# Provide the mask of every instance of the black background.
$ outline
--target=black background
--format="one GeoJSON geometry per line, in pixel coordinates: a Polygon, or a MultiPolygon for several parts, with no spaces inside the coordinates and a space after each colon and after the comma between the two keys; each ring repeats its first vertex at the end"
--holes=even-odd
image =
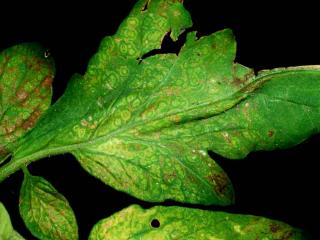
{"type": "MultiPolygon", "coordinates": [[[[199,1],[185,0],[185,6],[191,12],[194,23],[193,29],[198,30],[200,35],[205,35],[227,27],[233,28],[238,44],[238,51],[236,61],[258,70],[279,67],[316,64],[320,64],[320,55],[319,16],[316,5],[306,1],[281,5],[270,1],[251,4],[225,2],[214,5],[209,1],[199,1]]],[[[315,239],[320,239],[319,200],[318,194],[320,175],[317,165],[320,136],[314,136],[293,149],[268,152],[258,152],[250,154],[247,158],[241,161],[228,160],[216,155],[211,154],[225,170],[233,182],[236,194],[236,204],[230,207],[202,206],[191,206],[205,209],[220,210],[238,213],[261,215],[283,221],[306,230],[315,239]]],[[[18,2],[1,7],[0,50],[22,42],[37,41],[50,49],[56,63],[57,72],[54,84],[54,101],[62,95],[68,81],[73,73],[84,73],[89,59],[97,49],[100,41],[104,36],[113,34],[122,20],[127,16],[134,3],[128,0],[99,3],[94,2],[78,3],[71,6],[56,3],[52,5],[48,3],[22,5],[18,2]]],[[[113,190],[87,174],[70,154],[59,155],[30,164],[30,170],[33,174],[43,176],[67,197],[76,214],[79,226],[81,239],[86,239],[92,226],[99,220],[133,203],[137,203],[145,207],[153,206],[154,204],[142,202],[125,194],[113,190]]],[[[0,184],[0,199],[5,205],[10,213],[15,228],[28,239],[33,239],[20,218],[18,211],[18,197],[23,173],[18,172],[0,184]]],[[[175,50],[177,46],[167,41],[164,47],[169,51],[175,50]]],[[[168,201],[165,205],[183,205],[168,201]]]]}

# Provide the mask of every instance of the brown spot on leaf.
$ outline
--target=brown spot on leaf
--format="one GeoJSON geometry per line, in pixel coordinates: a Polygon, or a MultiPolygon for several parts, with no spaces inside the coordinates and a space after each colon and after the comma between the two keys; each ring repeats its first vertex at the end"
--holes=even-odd
{"type": "Polygon", "coordinates": [[[164,92],[165,92],[167,96],[174,96],[179,94],[180,93],[180,89],[179,88],[175,88],[171,87],[164,90],[164,92]]]}
{"type": "Polygon", "coordinates": [[[6,70],[9,72],[7,73],[12,73],[17,72],[18,68],[17,70],[17,67],[8,67],[6,70]]]}
{"type": "Polygon", "coordinates": [[[271,137],[274,135],[274,131],[273,130],[269,130],[268,132],[268,136],[271,137]]]}
{"type": "Polygon", "coordinates": [[[168,8],[168,3],[164,2],[159,5],[159,10],[158,14],[162,17],[167,18],[168,8]]]}
{"type": "Polygon", "coordinates": [[[233,79],[232,84],[238,87],[245,83],[247,80],[246,78],[241,79],[241,78],[236,77],[234,78],[233,79]]]}
{"type": "Polygon", "coordinates": [[[179,123],[181,121],[181,117],[178,115],[173,115],[170,117],[171,118],[169,119],[175,123],[179,123]]]}
{"type": "Polygon", "coordinates": [[[34,91],[34,92],[36,96],[40,96],[40,89],[39,88],[35,88],[34,91]]]}
{"type": "Polygon", "coordinates": [[[44,64],[42,60],[35,57],[36,58],[34,58],[30,61],[32,62],[31,69],[37,72],[40,72],[42,69],[42,65],[44,64]]]}
{"type": "Polygon", "coordinates": [[[198,183],[197,179],[196,178],[193,174],[188,173],[187,176],[191,183],[198,183]]]}
{"type": "Polygon", "coordinates": [[[20,102],[22,102],[26,100],[29,95],[24,89],[19,89],[16,94],[17,100],[20,102]]]}
{"type": "Polygon", "coordinates": [[[91,129],[95,129],[97,126],[97,121],[94,121],[94,123],[88,125],[89,128],[91,129]]]}
{"type": "Polygon", "coordinates": [[[275,223],[272,223],[268,226],[270,227],[270,231],[273,233],[275,233],[279,231],[280,230],[280,226],[279,225],[275,223]]]}
{"type": "Polygon", "coordinates": [[[50,88],[52,84],[53,80],[53,77],[51,76],[46,76],[44,80],[41,82],[41,86],[45,88],[50,88]]]}
{"type": "Polygon", "coordinates": [[[145,111],[141,113],[141,117],[144,118],[145,117],[150,113],[156,110],[157,106],[154,104],[152,104],[148,106],[145,111]]]}
{"type": "Polygon", "coordinates": [[[240,137],[241,136],[241,132],[238,130],[234,130],[233,133],[234,136],[240,137]]]}
{"type": "Polygon", "coordinates": [[[2,157],[7,155],[8,154],[8,150],[3,146],[0,146],[0,158],[2,155],[2,157]]]}
{"type": "Polygon", "coordinates": [[[216,192],[221,195],[224,195],[226,190],[229,183],[229,181],[228,176],[223,172],[219,172],[221,173],[216,173],[211,175],[208,177],[209,181],[213,183],[215,186],[214,185],[215,192],[216,192]]]}
{"type": "Polygon", "coordinates": [[[168,3],[166,2],[162,2],[159,6],[159,7],[161,10],[160,14],[161,16],[161,12],[167,11],[168,5],[168,3]]]}
{"type": "Polygon", "coordinates": [[[175,178],[176,176],[176,172],[172,172],[170,173],[165,173],[164,176],[164,180],[165,182],[169,182],[175,178]]]}
{"type": "Polygon", "coordinates": [[[41,111],[37,109],[36,109],[29,117],[26,121],[23,122],[22,127],[25,130],[27,130],[33,127],[39,118],[41,114],[41,111]]]}
{"type": "Polygon", "coordinates": [[[15,131],[16,127],[16,126],[13,125],[9,126],[8,122],[5,127],[4,125],[4,128],[7,136],[10,136],[8,135],[15,131]]]}
{"type": "MultiPolygon", "coordinates": [[[[236,76],[235,69],[234,67],[233,72],[234,71],[233,75],[233,79],[232,84],[237,87],[239,87],[246,83],[248,80],[254,76],[254,72],[252,71],[249,72],[243,76],[240,77],[236,76]]],[[[235,67],[236,65],[233,66],[235,67]]]]}
{"type": "Polygon", "coordinates": [[[281,235],[279,239],[282,240],[288,240],[293,236],[293,232],[289,230],[287,231],[286,231],[282,234],[284,235],[281,235]]]}
{"type": "Polygon", "coordinates": [[[89,124],[87,120],[83,119],[80,121],[80,124],[85,127],[87,127],[89,124]]]}

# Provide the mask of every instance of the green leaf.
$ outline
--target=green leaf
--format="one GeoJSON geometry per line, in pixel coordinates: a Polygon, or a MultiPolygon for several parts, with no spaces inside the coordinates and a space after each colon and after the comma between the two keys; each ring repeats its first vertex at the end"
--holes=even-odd
{"type": "Polygon", "coordinates": [[[78,229],[74,213],[65,197],[58,192],[48,181],[41,177],[31,175],[26,170],[25,172],[24,178],[20,193],[20,201],[19,206],[20,214],[27,227],[36,238],[43,239],[57,239],[69,240],[78,239],[78,229]]]}
{"type": "Polygon", "coordinates": [[[297,144],[308,138],[309,136],[320,132],[320,66],[301,66],[303,67],[280,68],[272,70],[265,70],[261,72],[256,76],[254,81],[265,82],[262,87],[251,93],[247,98],[231,109],[222,114],[217,115],[209,119],[194,123],[187,124],[178,128],[168,130],[167,134],[170,132],[188,141],[188,137],[195,145],[199,143],[204,146],[227,158],[234,159],[239,159],[244,158],[250,151],[265,150],[272,150],[280,148],[287,148],[297,144]],[[202,124],[204,125],[207,131],[200,135],[193,135],[192,140],[190,137],[190,129],[202,124]]]}
{"type": "Polygon", "coordinates": [[[0,239],[3,240],[23,240],[24,238],[18,233],[13,229],[11,222],[10,217],[3,204],[0,201],[0,239]]]}
{"type": "Polygon", "coordinates": [[[0,235],[0,239],[4,239],[8,238],[11,234],[13,230],[13,226],[12,228],[10,217],[3,204],[0,201],[0,235]]]}
{"type": "Polygon", "coordinates": [[[52,93],[51,84],[55,71],[53,61],[50,57],[45,57],[45,50],[37,44],[31,43],[27,43],[8,48],[0,53],[0,163],[14,150],[17,139],[22,136],[33,127],[44,111],[49,107],[52,93]]]}
{"type": "Polygon", "coordinates": [[[89,237],[90,240],[110,240],[114,239],[143,240],[155,239],[159,240],[172,239],[206,240],[209,239],[229,239],[254,240],[258,239],[287,240],[300,240],[305,238],[300,230],[293,228],[286,224],[278,221],[256,216],[235,214],[226,213],[179,207],[169,207],[157,206],[147,210],[142,209],[139,205],[133,205],[107,218],[102,220],[97,223],[92,230],[89,237]]]}
{"type": "Polygon", "coordinates": [[[236,51],[236,44],[232,32],[228,29],[220,31],[208,36],[197,38],[195,32],[188,32],[186,42],[177,55],[172,53],[150,55],[150,51],[160,47],[162,38],[171,30],[171,36],[174,41],[182,30],[191,25],[190,17],[179,1],[169,0],[156,0],[152,1],[139,1],[114,36],[107,37],[103,40],[97,53],[91,60],[84,76],[76,75],[72,78],[64,95],[50,109],[31,132],[19,142],[20,146],[14,153],[13,160],[0,170],[0,181],[24,165],[46,156],[68,152],[72,153],[88,172],[110,186],[147,201],[161,201],[168,199],[190,203],[229,205],[234,201],[233,190],[230,180],[220,167],[206,154],[209,149],[230,158],[242,158],[250,151],[292,146],[302,141],[313,133],[317,132],[318,102],[316,91],[312,92],[308,100],[304,100],[311,90],[320,88],[320,68],[303,67],[273,70],[255,75],[251,69],[234,62],[236,51]]]}
{"type": "Polygon", "coordinates": [[[231,107],[245,96],[233,82],[233,76],[243,77],[252,74],[251,70],[233,63],[236,44],[231,30],[225,30],[197,40],[194,32],[188,34],[187,42],[178,56],[174,54],[159,54],[142,60],[139,58],[152,48],[160,47],[161,40],[170,29],[174,39],[175,34],[191,24],[188,13],[183,9],[182,4],[176,1],[150,1],[146,10],[141,10],[145,2],[140,0],[114,36],[104,39],[98,52],[90,62],[87,73],[83,77],[76,74],[70,83],[64,96],[51,108],[35,130],[24,140],[13,161],[33,154],[38,157],[65,152],[72,152],[86,170],[107,184],[121,191],[127,192],[141,199],[152,201],[162,201],[166,199],[172,199],[183,202],[227,205],[234,201],[232,186],[228,177],[216,163],[209,158],[204,148],[197,148],[176,140],[167,140],[161,136],[163,129],[210,116],[223,111],[231,107]],[[171,20],[180,15],[180,20],[171,20]]]}

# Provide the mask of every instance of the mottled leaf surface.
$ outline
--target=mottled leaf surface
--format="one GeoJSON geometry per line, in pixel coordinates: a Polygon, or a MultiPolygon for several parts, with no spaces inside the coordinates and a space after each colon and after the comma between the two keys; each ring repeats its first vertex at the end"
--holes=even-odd
{"type": "Polygon", "coordinates": [[[2,203],[0,201],[0,239],[3,240],[23,240],[24,238],[19,235],[13,228],[11,222],[10,217],[7,211],[2,203]]]}
{"type": "Polygon", "coordinates": [[[307,139],[309,136],[320,132],[320,66],[303,66],[305,67],[286,68],[260,72],[256,79],[268,80],[265,84],[239,105],[226,113],[210,120],[213,126],[219,126],[221,133],[214,133],[210,136],[211,144],[211,149],[228,158],[234,158],[239,159],[244,158],[250,151],[265,150],[271,150],[291,147],[307,139]]]}
{"type": "Polygon", "coordinates": [[[41,177],[29,175],[30,173],[25,172],[24,180],[21,188],[19,208],[21,216],[27,227],[35,237],[42,239],[46,239],[69,240],[78,239],[78,229],[74,213],[65,197],[58,192],[48,181],[41,177]]]}
{"type": "Polygon", "coordinates": [[[251,151],[291,146],[302,141],[311,134],[317,132],[318,102],[316,91],[320,85],[320,70],[316,67],[306,67],[271,70],[255,75],[251,69],[234,62],[236,51],[236,42],[230,29],[219,31],[211,35],[198,38],[195,32],[188,32],[185,43],[177,55],[172,53],[148,55],[147,52],[161,47],[161,41],[168,32],[174,41],[181,31],[191,25],[190,17],[179,1],[163,0],[146,1],[140,0],[135,6],[131,13],[120,26],[116,34],[103,40],[96,55],[90,60],[87,71],[84,76],[76,75],[71,80],[65,93],[60,99],[46,114],[32,131],[20,142],[21,146],[15,151],[13,161],[2,168],[1,180],[18,166],[49,155],[71,152],[88,172],[110,186],[147,201],[161,201],[168,199],[190,203],[229,205],[234,199],[232,186],[228,177],[223,171],[207,154],[208,149],[230,158],[241,158],[251,151]]]}
{"type": "Polygon", "coordinates": [[[234,63],[236,44],[231,30],[224,30],[210,36],[197,39],[194,32],[188,34],[187,42],[179,54],[160,54],[141,60],[141,56],[152,48],[160,47],[161,40],[170,29],[174,40],[175,34],[191,24],[188,13],[184,10],[181,3],[174,1],[150,1],[146,10],[140,10],[146,1],[139,1],[132,12],[113,37],[107,37],[102,43],[98,52],[90,62],[87,73],[83,76],[76,75],[70,83],[66,93],[40,122],[38,128],[25,139],[25,143],[15,154],[15,159],[30,154],[44,154],[70,151],[74,154],[84,168],[93,175],[119,190],[127,192],[139,198],[150,201],[162,201],[166,199],[195,203],[228,205],[233,202],[233,191],[229,178],[215,162],[209,158],[205,150],[182,142],[162,139],[162,130],[168,127],[175,126],[219,113],[231,107],[245,96],[233,82],[235,76],[243,78],[252,74],[251,70],[234,63]],[[180,20],[171,20],[178,16],[180,20]]]}
{"type": "Polygon", "coordinates": [[[89,240],[123,239],[132,240],[146,240],[153,239],[162,240],[185,239],[194,240],[225,239],[257,240],[255,239],[283,240],[299,240],[304,239],[302,232],[284,223],[262,217],[247,215],[234,214],[179,207],[169,207],[157,206],[147,210],[143,209],[137,205],[133,205],[107,218],[102,220],[95,225],[90,234],[89,240]]]}
{"type": "Polygon", "coordinates": [[[45,57],[45,50],[37,44],[31,43],[27,43],[8,48],[0,53],[0,163],[8,154],[14,150],[16,140],[23,135],[34,126],[38,119],[42,114],[50,105],[52,92],[51,85],[55,72],[52,57],[45,57]]]}
{"type": "Polygon", "coordinates": [[[169,139],[179,139],[195,146],[199,145],[231,159],[239,159],[244,158],[250,151],[265,150],[272,150],[280,148],[287,148],[297,144],[308,138],[311,135],[320,132],[320,66],[303,66],[301,67],[282,68],[262,71],[254,78],[253,83],[248,85],[247,88],[255,87],[256,82],[264,84],[251,93],[236,106],[223,113],[196,122],[192,122],[172,128],[167,128],[162,136],[167,136],[171,135],[169,139]],[[192,129],[199,128],[201,125],[203,129],[197,133],[192,129]]]}

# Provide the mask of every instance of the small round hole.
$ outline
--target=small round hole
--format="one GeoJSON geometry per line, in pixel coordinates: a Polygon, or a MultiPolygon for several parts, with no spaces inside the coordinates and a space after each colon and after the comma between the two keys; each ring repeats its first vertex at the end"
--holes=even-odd
{"type": "Polygon", "coordinates": [[[151,222],[151,226],[154,228],[159,228],[160,227],[160,223],[158,219],[153,219],[151,222]]]}

